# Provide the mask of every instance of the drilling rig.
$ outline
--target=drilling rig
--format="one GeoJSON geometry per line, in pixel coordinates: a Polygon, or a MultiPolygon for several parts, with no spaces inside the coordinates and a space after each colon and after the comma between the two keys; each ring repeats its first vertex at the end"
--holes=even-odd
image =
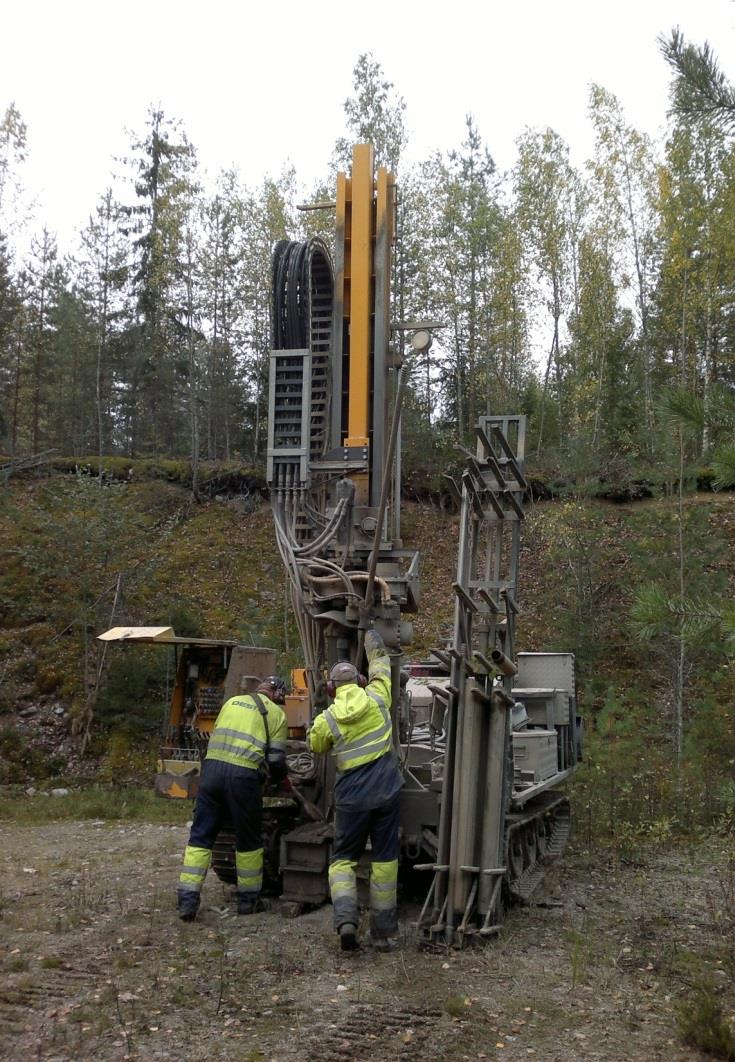
{"type": "MultiPolygon", "coordinates": [[[[458,502],[460,527],[452,642],[432,654],[428,717],[418,723],[404,680],[404,653],[413,640],[410,618],[420,605],[419,556],[402,543],[400,493],[400,413],[407,371],[394,337],[404,334],[408,351],[425,352],[432,341],[433,322],[392,321],[390,277],[395,231],[396,182],[391,172],[376,166],[372,144],[358,144],[353,149],[351,174],[337,177],[334,256],[320,239],[278,243],[273,254],[273,338],[270,366],[267,474],[279,550],[289,576],[293,609],[300,635],[312,714],[326,706],[323,675],[339,659],[362,667],[364,630],[373,623],[391,653],[393,740],[405,775],[401,815],[403,865],[427,873],[426,897],[417,926],[421,940],[454,943],[497,932],[503,903],[510,896],[526,902],[565,846],[570,826],[569,800],[555,787],[573,772],[581,755],[580,722],[576,714],[573,655],[516,652],[520,534],[529,490],[524,475],[525,417],[504,415],[481,417],[461,481],[450,484],[458,502]]],[[[306,757],[297,770],[299,788],[318,813],[280,838],[283,898],[301,904],[326,901],[334,776],[329,759],[306,757]]]]}

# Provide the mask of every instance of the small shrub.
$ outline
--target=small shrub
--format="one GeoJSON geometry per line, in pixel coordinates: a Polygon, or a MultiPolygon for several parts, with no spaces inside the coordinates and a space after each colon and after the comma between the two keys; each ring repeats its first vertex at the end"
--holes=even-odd
{"type": "Polygon", "coordinates": [[[43,753],[29,747],[20,733],[13,726],[6,726],[0,729],[0,784],[22,783],[32,779],[45,778],[53,773],[50,763],[43,753]]]}
{"type": "Polygon", "coordinates": [[[36,678],[36,684],[38,691],[42,694],[50,694],[56,691],[62,683],[62,677],[54,668],[39,668],[36,678]]]}
{"type": "Polygon", "coordinates": [[[444,1009],[449,1016],[453,1018],[463,1018],[467,1017],[468,1009],[470,1005],[470,1001],[468,997],[462,996],[460,997],[451,997],[446,1000],[444,1004],[444,1009]]]}
{"type": "Polygon", "coordinates": [[[99,777],[101,781],[119,785],[134,780],[144,781],[152,777],[155,767],[156,749],[152,746],[141,745],[139,737],[126,731],[117,731],[110,736],[107,751],[99,768],[99,777]]]}
{"type": "Polygon", "coordinates": [[[702,983],[696,988],[691,998],[680,1005],[678,1016],[678,1027],[680,1037],[684,1043],[714,1057],[732,1062],[735,1058],[735,1033],[723,1014],[722,1008],[711,985],[702,983]]]}

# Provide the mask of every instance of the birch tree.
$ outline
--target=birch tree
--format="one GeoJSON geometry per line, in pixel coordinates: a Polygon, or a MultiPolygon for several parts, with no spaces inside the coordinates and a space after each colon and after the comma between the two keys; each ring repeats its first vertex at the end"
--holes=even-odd
{"type": "Polygon", "coordinates": [[[657,270],[657,162],[650,139],[626,123],[621,104],[614,95],[598,85],[592,85],[589,110],[596,136],[595,157],[591,168],[597,215],[615,233],[615,245],[610,248],[620,277],[621,288],[630,290],[636,311],[639,346],[643,367],[644,395],[644,423],[648,439],[653,440],[653,404],[656,385],[651,336],[651,297],[657,270]]]}
{"type": "Polygon", "coordinates": [[[578,192],[577,178],[569,159],[569,150],[564,141],[550,128],[543,131],[527,130],[518,141],[519,156],[514,175],[514,184],[517,203],[517,216],[522,229],[528,259],[535,273],[546,309],[551,319],[551,334],[544,372],[542,398],[537,441],[537,457],[542,449],[552,371],[554,376],[559,407],[558,417],[561,426],[564,420],[561,345],[561,326],[563,317],[573,303],[574,283],[574,246],[576,235],[571,222],[580,215],[573,201],[578,192]]]}

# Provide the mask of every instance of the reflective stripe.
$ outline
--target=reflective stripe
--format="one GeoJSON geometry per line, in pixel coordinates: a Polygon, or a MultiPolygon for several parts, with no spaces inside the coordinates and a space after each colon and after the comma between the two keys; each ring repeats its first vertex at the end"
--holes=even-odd
{"type": "Polygon", "coordinates": [[[197,875],[201,876],[203,878],[206,874],[208,868],[202,867],[198,867],[190,865],[185,864],[180,871],[183,873],[197,875]]]}
{"type": "Polygon", "coordinates": [[[398,864],[397,860],[382,862],[374,862],[371,869],[370,888],[370,904],[372,909],[376,911],[388,911],[396,908],[397,892],[397,878],[398,864]]]}
{"type": "Polygon", "coordinates": [[[233,753],[239,757],[244,758],[253,763],[258,764],[262,761],[263,757],[260,752],[237,745],[230,741],[222,741],[214,738],[209,740],[208,749],[217,750],[233,753]]]}
{"type": "Polygon", "coordinates": [[[323,716],[332,734],[336,741],[342,741],[342,736],[336,722],[328,709],[323,712],[323,716]]]}
{"type": "Polygon", "coordinates": [[[237,887],[240,891],[259,893],[262,887],[263,865],[263,848],[244,852],[236,851],[237,887]]]}
{"type": "Polygon", "coordinates": [[[179,885],[191,891],[200,892],[208,869],[211,862],[212,855],[211,850],[195,846],[187,845],[185,850],[183,863],[179,878],[179,885]]]}
{"type": "Polygon", "coordinates": [[[358,739],[343,743],[352,752],[358,752],[365,748],[369,748],[370,746],[384,738],[391,728],[387,723],[358,739]]]}
{"type": "Polygon", "coordinates": [[[287,737],[287,721],[282,709],[263,695],[262,700],[266,710],[266,716],[262,716],[258,708],[250,696],[240,696],[227,700],[219,712],[207,749],[207,758],[254,770],[263,763],[268,744],[266,728],[266,717],[271,746],[283,744],[284,750],[287,737]]]}
{"type": "Polygon", "coordinates": [[[265,749],[267,743],[248,732],[236,730],[230,728],[218,727],[215,732],[219,736],[225,736],[248,742],[260,748],[265,749]]]}
{"type": "Polygon", "coordinates": [[[356,869],[357,863],[349,860],[339,860],[330,865],[328,874],[330,891],[333,902],[338,899],[345,898],[356,901],[357,892],[356,883],[356,869]]]}
{"type": "Polygon", "coordinates": [[[262,888],[262,874],[242,875],[238,873],[237,878],[237,888],[244,891],[260,892],[262,888]]]}
{"type": "Polygon", "coordinates": [[[279,741],[271,741],[271,748],[277,750],[285,752],[287,749],[287,743],[279,741]]]}
{"type": "Polygon", "coordinates": [[[367,691],[367,696],[371,698],[381,709],[385,716],[386,708],[385,703],[382,697],[378,694],[373,691],[367,691]]]}
{"type": "Polygon", "coordinates": [[[329,887],[329,891],[331,894],[332,901],[338,900],[339,896],[357,896],[357,887],[353,884],[349,885],[344,881],[333,881],[329,887]]]}
{"type": "Polygon", "coordinates": [[[329,878],[330,882],[335,883],[346,882],[352,884],[355,875],[351,873],[336,873],[330,871],[329,878]]]}
{"type": "Polygon", "coordinates": [[[349,769],[354,759],[370,753],[374,751],[379,753],[388,751],[392,734],[392,727],[385,708],[376,695],[368,694],[378,705],[384,720],[383,724],[367,734],[351,741],[345,739],[329,709],[325,710],[323,714],[326,722],[335,740],[333,751],[337,769],[343,771],[349,769]]]}

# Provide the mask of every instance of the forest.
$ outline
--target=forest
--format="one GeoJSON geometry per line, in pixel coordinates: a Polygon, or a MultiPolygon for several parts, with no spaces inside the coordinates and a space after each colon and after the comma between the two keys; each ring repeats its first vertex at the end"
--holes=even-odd
{"type": "Polygon", "coordinates": [[[671,108],[666,139],[659,144],[630,125],[617,99],[601,85],[591,85],[587,110],[595,137],[595,153],[581,169],[571,165],[569,147],[552,128],[522,130],[517,139],[517,162],[507,174],[496,171],[489,145],[469,113],[463,143],[437,152],[413,170],[402,166],[408,124],[405,102],[371,54],[360,55],[354,69],[354,94],[344,103],[345,136],[337,141],[320,186],[305,191],[289,168],[249,189],[233,168],[204,185],[198,153],[178,120],[153,107],[125,157],[116,161],[117,187],[102,191],[74,250],[61,254],[53,232],[19,210],[24,157],[33,136],[13,102],[7,105],[0,128],[0,450],[11,458],[51,450],[67,456],[111,455],[258,462],[263,455],[270,327],[270,255],[275,241],[321,233],[330,246],[329,211],[300,211],[302,203],[331,200],[336,171],[348,164],[352,142],[368,139],[399,181],[394,297],[396,319],[427,318],[440,323],[435,343],[412,375],[405,429],[431,466],[441,467],[451,446],[471,438],[478,413],[521,411],[531,416],[533,458],[539,467],[562,474],[616,476],[642,470],[664,479],[679,459],[678,431],[688,426],[682,458],[710,466],[719,486],[735,473],[732,442],[735,256],[732,233],[735,187],[733,91],[709,49],[687,44],[676,31],[660,47],[671,66],[671,108]]]}

